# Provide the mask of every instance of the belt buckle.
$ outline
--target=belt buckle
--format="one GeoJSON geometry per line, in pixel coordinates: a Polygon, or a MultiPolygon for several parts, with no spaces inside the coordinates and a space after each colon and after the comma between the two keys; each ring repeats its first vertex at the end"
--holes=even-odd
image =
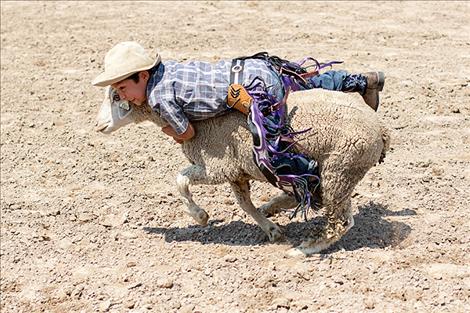
{"type": "Polygon", "coordinates": [[[231,70],[233,71],[231,72],[237,73],[241,71],[242,70],[242,66],[238,64],[236,65],[234,65],[231,70]]]}

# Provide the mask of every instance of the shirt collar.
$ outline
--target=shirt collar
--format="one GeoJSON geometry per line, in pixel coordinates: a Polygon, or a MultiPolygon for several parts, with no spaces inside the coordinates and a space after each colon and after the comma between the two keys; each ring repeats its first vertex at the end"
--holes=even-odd
{"type": "Polygon", "coordinates": [[[160,62],[160,63],[151,69],[149,70],[150,74],[150,78],[147,84],[146,92],[147,98],[149,97],[151,92],[154,88],[162,79],[165,69],[163,62],[160,62]]]}

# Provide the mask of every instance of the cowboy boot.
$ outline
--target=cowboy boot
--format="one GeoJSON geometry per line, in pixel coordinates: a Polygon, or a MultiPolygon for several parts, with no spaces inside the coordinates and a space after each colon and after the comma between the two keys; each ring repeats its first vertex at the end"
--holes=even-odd
{"type": "Polygon", "coordinates": [[[379,92],[383,90],[385,80],[385,76],[383,72],[368,72],[360,74],[365,77],[367,81],[365,92],[362,96],[366,104],[370,106],[373,110],[377,111],[379,106],[379,92]]]}

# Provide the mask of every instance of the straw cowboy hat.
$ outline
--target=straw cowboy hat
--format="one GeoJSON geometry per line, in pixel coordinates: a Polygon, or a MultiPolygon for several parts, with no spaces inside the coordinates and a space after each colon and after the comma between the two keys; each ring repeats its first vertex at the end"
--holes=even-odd
{"type": "Polygon", "coordinates": [[[104,59],[104,72],[99,75],[93,80],[92,85],[103,87],[116,83],[130,76],[135,73],[149,69],[160,63],[161,58],[158,52],[155,58],[150,57],[142,46],[135,42],[122,42],[119,43],[109,50],[104,59]]]}

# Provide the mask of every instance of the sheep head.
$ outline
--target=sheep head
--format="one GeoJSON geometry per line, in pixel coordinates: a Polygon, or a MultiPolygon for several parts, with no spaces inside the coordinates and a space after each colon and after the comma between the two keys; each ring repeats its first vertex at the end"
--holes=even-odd
{"type": "Polygon", "coordinates": [[[160,126],[164,126],[166,124],[156,113],[155,115],[148,104],[143,104],[138,106],[128,101],[120,99],[118,93],[111,87],[109,86],[105,88],[104,99],[100,107],[96,120],[96,130],[106,134],[109,134],[121,128],[122,127],[132,123],[139,123],[145,121],[150,121],[160,126]]]}

